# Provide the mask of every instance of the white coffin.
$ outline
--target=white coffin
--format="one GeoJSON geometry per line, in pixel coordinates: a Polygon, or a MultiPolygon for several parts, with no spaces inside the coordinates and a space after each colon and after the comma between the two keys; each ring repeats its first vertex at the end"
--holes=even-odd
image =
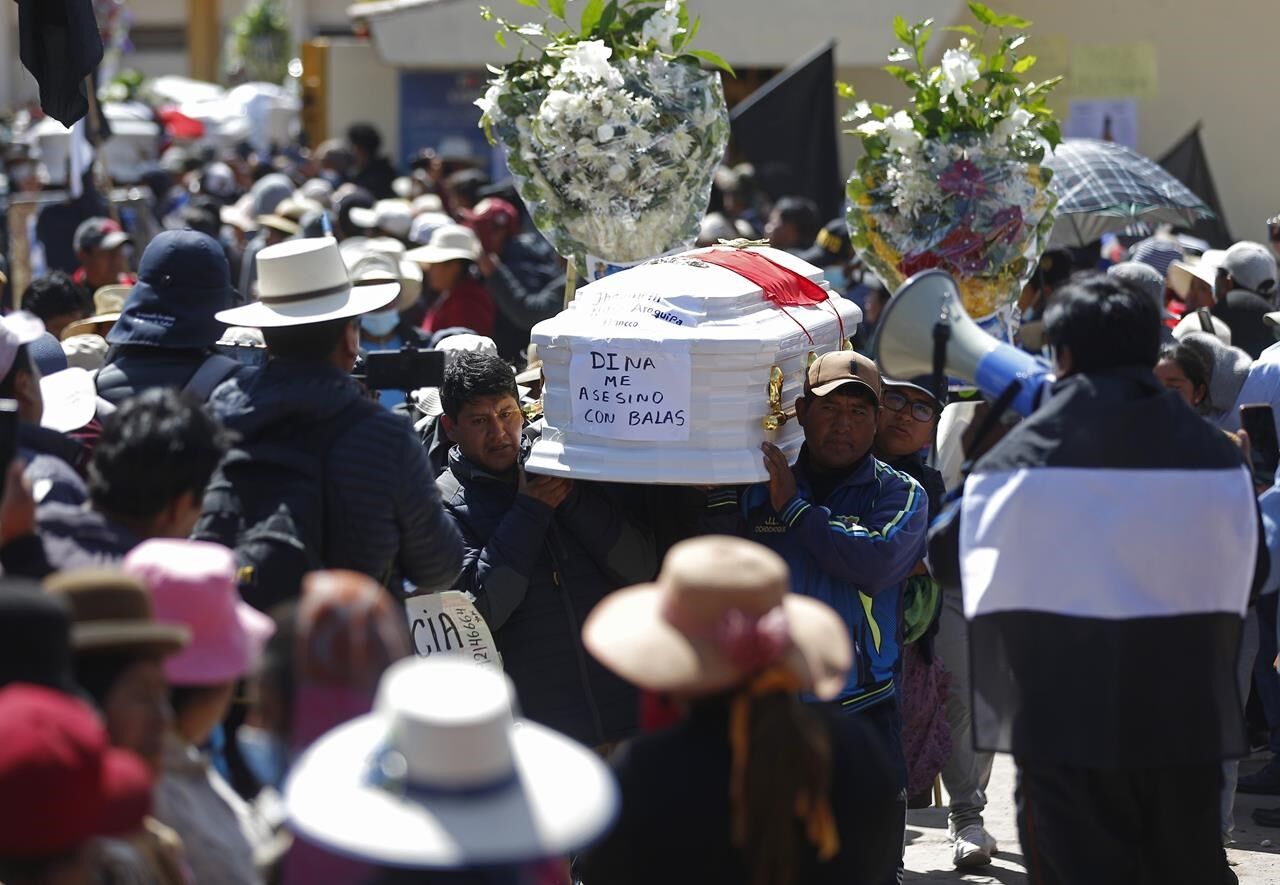
{"type": "MultiPolygon", "coordinates": [[[[545,428],[525,466],[530,472],[592,480],[673,484],[739,484],[766,480],[760,445],[765,439],[779,446],[789,459],[796,457],[804,436],[793,416],[774,430],[766,430],[766,419],[775,412],[769,397],[771,371],[776,366],[782,373],[781,406],[789,412],[799,396],[810,357],[841,348],[856,329],[862,313],[853,302],[829,293],[825,304],[780,308],[767,301],[760,287],[733,271],[697,260],[706,250],[697,250],[620,272],[581,288],[568,310],[533,327],[531,338],[543,363],[545,428]]],[[[785,252],[758,246],[755,251],[827,288],[821,270],[785,252]]]]}

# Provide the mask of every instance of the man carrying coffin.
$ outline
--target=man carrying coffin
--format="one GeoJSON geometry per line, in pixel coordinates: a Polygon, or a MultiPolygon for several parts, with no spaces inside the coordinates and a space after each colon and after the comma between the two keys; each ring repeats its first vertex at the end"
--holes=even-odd
{"type": "Polygon", "coordinates": [[[635,690],[586,654],[580,635],[582,623],[598,601],[616,588],[650,579],[657,569],[652,540],[628,521],[620,508],[599,485],[557,477],[525,474],[523,420],[514,370],[495,354],[461,353],[448,364],[441,390],[442,426],[455,444],[449,454],[448,468],[437,481],[446,513],[464,538],[464,562],[455,589],[470,592],[490,628],[525,715],[593,747],[630,737],[636,729],[639,705],[635,690]]]}
{"type": "Polygon", "coordinates": [[[1045,335],[1058,377],[1045,404],[987,453],[965,483],[963,500],[933,529],[930,564],[943,583],[961,582],[972,651],[973,728],[978,749],[1013,753],[1018,766],[1018,823],[1028,872],[1033,883],[1132,882],[1196,885],[1232,881],[1220,840],[1221,761],[1247,750],[1235,673],[1244,615],[1256,577],[1268,574],[1252,480],[1236,446],[1157,382],[1152,371],[1160,346],[1160,317],[1152,300],[1118,280],[1100,276],[1066,286],[1045,315],[1045,335]],[[1167,531],[1169,520],[1194,520],[1195,535],[1167,531]]]}
{"type": "MultiPolygon", "coordinates": [[[[881,751],[878,758],[865,758],[865,765],[882,766],[895,775],[899,794],[896,808],[885,810],[906,821],[906,765],[901,743],[901,714],[896,695],[901,671],[902,586],[925,552],[928,499],[917,481],[876,459],[872,451],[881,414],[881,378],[875,365],[866,357],[849,350],[824,354],[807,368],[803,397],[796,402],[797,416],[806,440],[794,467],[773,444],[763,444],[770,482],[748,488],[742,495],[739,517],[745,517],[744,535],[775,550],[789,563],[793,591],[825,601],[841,615],[853,642],[855,662],[842,693],[833,704],[838,714],[836,739],[844,728],[858,733],[859,742],[870,738],[881,751]]],[[[707,497],[713,526],[725,530],[723,513],[732,503],[732,490],[715,490],[707,497]]],[[[875,847],[893,855],[889,869],[901,863],[901,832],[895,842],[875,847]]]]}

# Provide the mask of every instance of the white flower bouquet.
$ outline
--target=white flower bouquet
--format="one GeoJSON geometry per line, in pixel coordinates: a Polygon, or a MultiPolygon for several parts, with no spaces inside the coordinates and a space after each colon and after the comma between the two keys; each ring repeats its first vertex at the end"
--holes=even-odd
{"type": "MultiPolygon", "coordinates": [[[[1018,56],[1026,36],[1005,34],[1005,27],[1023,31],[1030,23],[1015,16],[1000,16],[979,2],[968,3],[983,32],[967,25],[945,29],[963,34],[958,47],[946,50],[939,64],[927,69],[922,59],[932,32],[930,20],[911,26],[898,16],[894,32],[905,45],[893,52],[886,70],[914,91],[908,111],[860,101],[844,119],[862,122],[849,133],[861,138],[865,151],[848,183],[850,238],[859,255],[892,289],[916,272],[935,267],[950,272],[960,286],[966,311],[993,333],[1013,332],[1015,303],[1047,243],[1057,197],[1048,187],[1052,171],[1041,165],[1044,155],[1060,141],[1060,132],[1044,98],[1060,78],[1024,85],[1020,77],[1036,63],[1034,55],[1018,56]],[[993,30],[999,45],[988,55],[981,51],[993,30]],[[914,70],[900,64],[915,61],[914,70]]],[[[853,99],[853,90],[841,83],[841,94],[853,99]]]]}
{"type": "Polygon", "coordinates": [[[576,31],[566,20],[565,0],[520,0],[547,13],[546,24],[516,24],[497,19],[485,8],[481,14],[499,24],[499,43],[515,34],[537,53],[495,69],[485,96],[477,101],[489,142],[502,144],[518,190],[538,228],[562,255],[584,262],[589,255],[618,265],[640,261],[692,244],[708,203],[713,174],[725,151],[730,127],[718,72],[702,70],[702,61],[728,71],[728,65],[713,53],[689,48],[699,23],[689,21],[684,0],[588,0],[576,31]]]}

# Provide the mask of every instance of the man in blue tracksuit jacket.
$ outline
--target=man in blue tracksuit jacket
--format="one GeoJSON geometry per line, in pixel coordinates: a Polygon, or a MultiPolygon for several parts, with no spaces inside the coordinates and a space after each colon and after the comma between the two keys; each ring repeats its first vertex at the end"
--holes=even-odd
{"type": "MultiPolygon", "coordinates": [[[[740,505],[746,536],[777,551],[790,565],[793,591],[827,602],[842,616],[853,642],[855,663],[837,705],[839,726],[874,736],[884,755],[879,761],[898,773],[902,792],[897,811],[905,821],[906,771],[896,690],[900,664],[902,588],[905,580],[926,553],[928,496],[914,479],[877,460],[871,453],[879,421],[881,384],[878,370],[868,358],[849,350],[824,354],[808,368],[803,397],[796,402],[797,419],[805,431],[805,443],[795,465],[789,465],[781,451],[767,442],[763,445],[770,481],[745,490],[740,505]]],[[[714,493],[707,502],[713,510],[733,504],[727,496],[714,493]]],[[[883,848],[901,853],[902,844],[883,848]]]]}

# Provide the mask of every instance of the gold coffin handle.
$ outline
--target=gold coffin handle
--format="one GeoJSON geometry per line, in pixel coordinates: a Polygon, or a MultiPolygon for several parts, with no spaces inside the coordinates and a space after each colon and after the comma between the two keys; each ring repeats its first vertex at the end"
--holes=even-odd
{"type": "MultiPolygon", "coordinates": [[[[770,372],[767,391],[770,414],[763,419],[763,426],[766,431],[772,432],[776,431],[788,421],[796,417],[794,404],[784,409],[782,403],[782,392],[784,380],[783,371],[776,365],[772,365],[770,372]]],[[[818,355],[811,350],[807,355],[806,369],[816,361],[818,355]]]]}
{"type": "Polygon", "coordinates": [[[776,431],[795,416],[794,406],[784,409],[782,403],[782,392],[784,380],[783,371],[775,364],[770,370],[767,392],[770,412],[763,420],[764,429],[771,432],[776,431]]]}

